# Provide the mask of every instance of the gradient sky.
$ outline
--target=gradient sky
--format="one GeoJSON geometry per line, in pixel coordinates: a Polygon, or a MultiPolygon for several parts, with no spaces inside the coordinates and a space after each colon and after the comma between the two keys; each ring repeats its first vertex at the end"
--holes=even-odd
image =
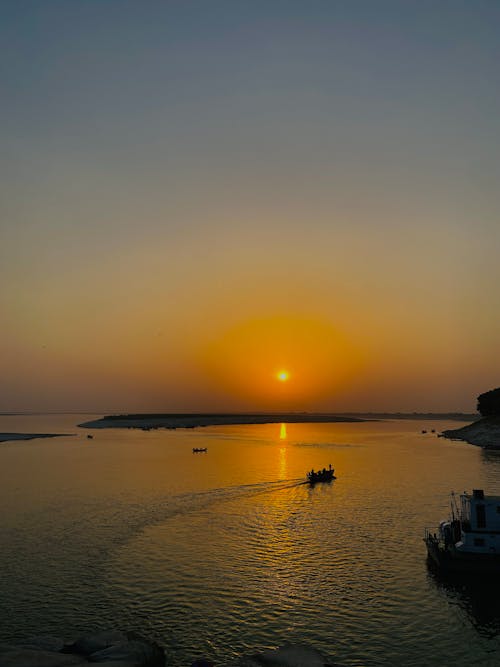
{"type": "Polygon", "coordinates": [[[352,410],[474,410],[476,394],[500,385],[500,88],[500,4],[489,0],[244,1],[4,0],[0,5],[1,60],[0,299],[1,316],[0,410],[251,410],[255,409],[352,410]],[[288,382],[279,382],[274,375],[283,368],[291,374],[288,382]]]}

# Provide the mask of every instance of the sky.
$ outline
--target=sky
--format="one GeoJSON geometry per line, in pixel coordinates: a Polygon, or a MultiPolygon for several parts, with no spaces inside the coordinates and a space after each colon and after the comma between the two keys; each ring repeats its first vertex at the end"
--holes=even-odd
{"type": "Polygon", "coordinates": [[[500,260],[500,86],[500,4],[491,0],[315,0],[145,1],[112,0],[3,0],[0,4],[0,142],[0,309],[1,315],[0,410],[172,411],[223,410],[388,411],[474,411],[478,394],[500,385],[500,260]]]}

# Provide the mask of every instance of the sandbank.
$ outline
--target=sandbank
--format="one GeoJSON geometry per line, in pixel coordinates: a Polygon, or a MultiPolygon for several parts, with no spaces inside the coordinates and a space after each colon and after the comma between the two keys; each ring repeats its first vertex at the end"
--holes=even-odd
{"type": "Polygon", "coordinates": [[[306,413],[233,414],[191,413],[174,414],[163,413],[159,414],[135,414],[113,415],[106,416],[100,419],[79,424],[83,428],[137,428],[145,430],[162,428],[169,429],[230,425],[271,424],[276,423],[325,423],[348,422],[364,422],[369,420],[354,417],[328,414],[306,413]]]}
{"type": "Polygon", "coordinates": [[[0,442],[19,440],[30,440],[38,438],[46,438],[59,437],[64,434],[50,434],[42,433],[44,434],[36,433],[35,434],[29,433],[0,433],[0,442]]]}

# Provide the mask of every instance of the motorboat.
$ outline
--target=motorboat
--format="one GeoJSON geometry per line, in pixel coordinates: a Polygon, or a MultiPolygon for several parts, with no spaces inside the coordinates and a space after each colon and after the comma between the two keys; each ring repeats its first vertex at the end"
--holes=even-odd
{"type": "Polygon", "coordinates": [[[500,496],[485,496],[483,489],[476,489],[470,494],[465,492],[459,495],[452,493],[451,500],[451,511],[448,520],[441,521],[436,532],[426,529],[424,539],[429,557],[433,563],[443,570],[457,570],[475,572],[493,571],[500,574],[500,496]]]}
{"type": "Polygon", "coordinates": [[[334,470],[330,464],[328,469],[324,468],[321,470],[316,471],[313,469],[307,473],[307,479],[310,484],[315,484],[321,482],[329,482],[335,479],[334,470]]]}
{"type": "Polygon", "coordinates": [[[207,451],[207,447],[203,447],[205,448],[192,448],[192,452],[195,453],[206,453],[207,451]]]}

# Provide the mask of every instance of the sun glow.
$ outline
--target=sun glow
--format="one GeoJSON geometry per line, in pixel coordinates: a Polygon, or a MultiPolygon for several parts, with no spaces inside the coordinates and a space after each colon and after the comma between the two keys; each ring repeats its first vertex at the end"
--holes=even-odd
{"type": "Polygon", "coordinates": [[[282,315],[246,320],[214,337],[209,343],[200,349],[199,363],[211,385],[212,389],[232,405],[240,405],[245,409],[288,411],[295,410],[312,410],[324,404],[329,406],[335,397],[353,378],[359,365],[358,355],[353,346],[330,324],[321,320],[307,317],[282,315]]]}

